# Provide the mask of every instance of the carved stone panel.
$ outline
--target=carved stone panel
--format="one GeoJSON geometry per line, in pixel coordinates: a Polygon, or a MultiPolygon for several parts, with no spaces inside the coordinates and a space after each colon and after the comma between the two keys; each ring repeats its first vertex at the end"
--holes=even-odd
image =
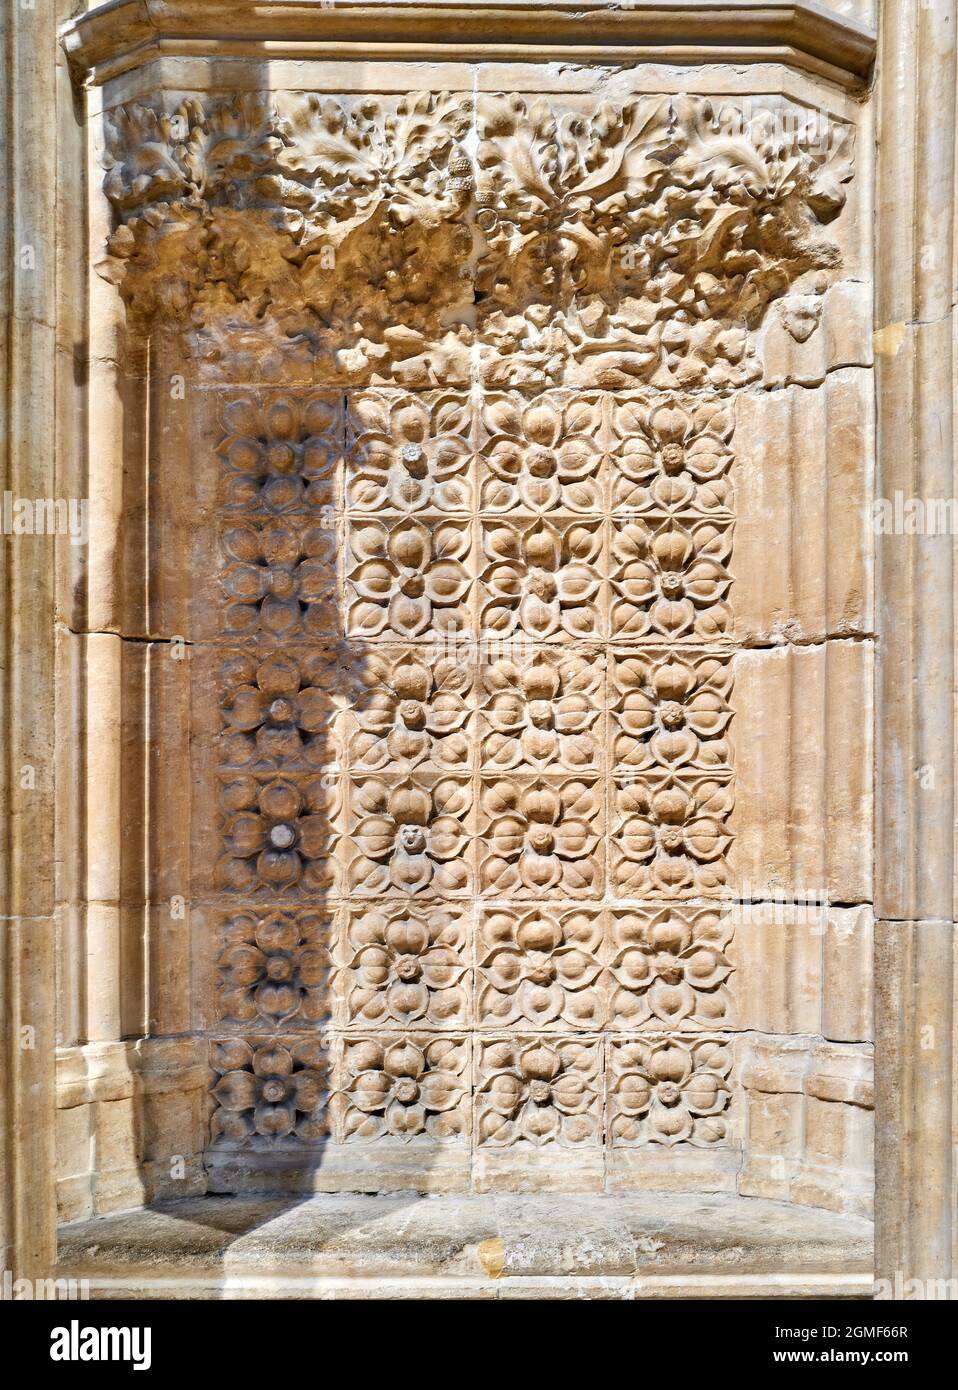
{"type": "MultiPolygon", "coordinates": [[[[843,210],[853,170],[853,126],[777,96],[751,102],[696,96],[591,97],[420,92],[403,97],[279,91],[115,108],[106,121],[107,192],[118,216],[107,259],[137,329],[182,355],[196,393],[195,467],[210,502],[202,532],[217,597],[194,621],[205,674],[194,690],[199,827],[194,837],[193,892],[204,909],[212,1079],[208,1163],[213,1187],[607,1188],[734,1184],[745,1132],[739,1032],[756,1024],[741,1012],[735,976],[750,969],[734,938],[741,871],[761,872],[761,783],[747,754],[749,820],[735,809],[744,729],[735,690],[780,680],[755,643],[771,629],[757,596],[757,533],[777,518],[744,511],[784,470],[762,454],[767,399],[783,399],[781,335],[801,353],[846,296],[843,210]],[[749,559],[738,606],[737,537],[744,526],[749,559]]],[[[846,424],[858,399],[852,381],[827,390],[846,424]]],[[[863,604],[848,600],[844,634],[865,637],[863,604]]]]}

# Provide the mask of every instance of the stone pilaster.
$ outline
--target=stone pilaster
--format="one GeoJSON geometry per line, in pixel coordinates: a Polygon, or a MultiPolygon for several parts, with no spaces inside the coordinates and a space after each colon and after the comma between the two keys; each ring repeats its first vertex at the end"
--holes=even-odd
{"type": "MultiPolygon", "coordinates": [[[[878,543],[878,671],[876,749],[877,878],[876,893],[877,1101],[877,1275],[884,1279],[942,1279],[955,1273],[954,1114],[955,1050],[954,1025],[955,648],[953,535],[931,534],[880,536],[878,543]]],[[[893,503],[897,495],[929,504],[954,497],[954,267],[956,8],[952,0],[885,0],[878,72],[879,129],[876,336],[878,421],[877,494],[893,503]]]]}

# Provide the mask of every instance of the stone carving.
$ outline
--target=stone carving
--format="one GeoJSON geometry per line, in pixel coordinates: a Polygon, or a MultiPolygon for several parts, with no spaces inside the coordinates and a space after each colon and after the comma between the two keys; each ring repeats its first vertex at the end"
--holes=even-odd
{"type": "Polygon", "coordinates": [[[356,853],[350,865],[348,879],[352,891],[361,894],[415,894],[424,892],[462,894],[472,887],[472,872],[467,854],[470,835],[466,817],[471,805],[470,783],[452,778],[433,780],[409,777],[402,781],[374,778],[353,781],[350,786],[350,838],[356,853]]]}
{"type": "Polygon", "coordinates": [[[471,546],[468,527],[448,520],[439,524],[397,519],[351,522],[347,560],[348,622],[350,634],[362,637],[416,638],[430,632],[456,630],[465,624],[464,602],[470,590],[470,578],[464,562],[471,546]]]}
{"type": "MultiPolygon", "coordinates": [[[[274,381],[293,371],[302,379],[418,388],[468,383],[475,355],[487,386],[733,387],[758,376],[753,335],[769,304],[796,287],[783,323],[799,342],[813,332],[838,251],[823,230],[841,211],[852,170],[852,128],[806,108],[767,98],[760,107],[690,96],[633,98],[620,105],[579,100],[420,92],[398,99],[283,93],[185,99],[172,112],[139,103],[113,110],[105,122],[105,188],[118,220],[102,270],[119,284],[135,324],[174,323],[206,370],[274,381]]],[[[577,475],[581,457],[560,487],[587,492],[577,475]]],[[[548,449],[549,428],[543,418],[531,426],[548,449]]],[[[533,467],[526,492],[541,493],[533,467]]]]}
{"type": "Polygon", "coordinates": [[[605,1025],[607,984],[602,964],[604,926],[601,914],[591,914],[587,910],[557,911],[553,909],[491,911],[484,918],[479,936],[479,972],[482,983],[478,997],[478,1016],[481,1027],[586,1031],[595,1031],[605,1025]]]}
{"type": "Polygon", "coordinates": [[[348,746],[350,765],[357,772],[391,771],[405,773],[415,768],[431,771],[469,771],[473,760],[469,723],[474,677],[471,663],[448,657],[437,658],[417,647],[369,647],[363,650],[358,665],[364,693],[353,702],[348,746]]]}
{"type": "Polygon", "coordinates": [[[599,770],[603,760],[601,716],[603,697],[604,653],[595,650],[567,655],[560,650],[544,647],[533,652],[504,656],[483,665],[480,694],[482,701],[478,724],[480,765],[487,771],[551,771],[588,772],[599,770]]]}
{"type": "Polygon", "coordinates": [[[732,1060],[726,1041],[720,1038],[686,1041],[641,1039],[612,1042],[610,1052],[610,1137],[613,1145],[655,1144],[669,1146],[682,1143],[705,1147],[725,1139],[731,1091],[727,1080],[732,1060]]]}
{"type": "Polygon", "coordinates": [[[332,886],[336,867],[333,825],[336,813],[336,792],[326,776],[256,778],[251,775],[239,775],[222,781],[220,793],[225,851],[215,870],[214,879],[219,889],[256,893],[260,891],[283,892],[294,889],[321,891],[332,886]]]}
{"type": "Polygon", "coordinates": [[[409,1034],[391,1038],[346,1040],[341,1071],[342,1089],[338,1097],[342,1140],[362,1143],[387,1138],[408,1142],[461,1143],[469,1138],[471,1076],[469,1044],[465,1040],[409,1034]]]}
{"type": "Polygon", "coordinates": [[[642,1027],[716,1027],[728,1022],[730,1003],[725,984],[733,968],[724,952],[733,934],[728,914],[713,907],[679,909],[672,906],[644,911],[618,910],[611,914],[610,941],[611,964],[610,973],[615,983],[611,996],[612,1027],[620,1029],[642,1027]]]}
{"type": "Polygon", "coordinates": [[[435,905],[415,910],[401,903],[358,908],[350,914],[341,954],[344,963],[338,975],[336,993],[342,1019],[348,1028],[397,1027],[417,1024],[437,1028],[460,1028],[471,1025],[470,946],[468,919],[462,909],[435,905]]]}
{"type": "Polygon", "coordinates": [[[782,102],[756,112],[695,97],[637,98],[623,104],[440,94],[395,99],[279,94],[269,101],[186,102],[170,116],[135,107],[110,118],[108,191],[121,220],[111,246],[133,314],[176,326],[201,373],[231,372],[282,385],[223,389],[219,438],[222,615],[219,711],[218,1005],[225,1038],[213,1042],[213,1145],[369,1144],[369,1164],[393,1146],[443,1147],[499,1165],[552,1145],[566,1155],[681,1145],[710,1149],[734,1142],[730,914],[725,910],[733,801],[733,593],[735,389],[757,378],[756,331],[769,304],[791,292],[810,301],[794,335],[804,335],[838,256],[822,230],[840,211],[851,170],[849,129],[782,102]]]}
{"type": "Polygon", "coordinates": [[[329,1132],[328,1109],[328,1065],[324,1047],[320,1041],[308,1039],[289,1043],[269,1042],[254,1046],[237,1038],[213,1044],[211,1061],[215,1077],[212,1093],[215,1106],[211,1123],[211,1142],[271,1149],[325,1139],[329,1132]]]}
{"type": "Polygon", "coordinates": [[[226,403],[223,413],[224,425],[228,432],[217,450],[229,470],[224,504],[252,514],[262,512],[274,515],[335,507],[339,499],[342,446],[341,399],[330,395],[282,395],[260,405],[255,399],[240,397],[226,403]]]}
{"type": "Polygon", "coordinates": [[[506,778],[484,782],[482,796],[482,840],[487,852],[481,867],[481,892],[499,896],[526,897],[554,891],[563,896],[580,896],[586,893],[602,894],[602,871],[596,852],[603,826],[601,783],[576,779],[506,778]]]}
{"type": "Polygon", "coordinates": [[[322,1024],[328,1021],[330,1005],[328,983],[332,962],[327,946],[328,924],[322,913],[277,911],[260,914],[237,912],[229,915],[222,928],[223,951],[219,960],[220,974],[219,1006],[223,1019],[249,1025],[260,1022],[274,1029],[286,1024],[322,1024]]]}
{"type": "Polygon", "coordinates": [[[675,651],[618,651],[614,654],[610,680],[611,754],[617,774],[660,771],[716,772],[729,770],[730,754],[727,733],[732,714],[728,701],[732,680],[730,657],[727,653],[704,653],[682,649],[675,651]]]}
{"type": "Polygon", "coordinates": [[[551,1142],[567,1148],[599,1142],[601,1131],[601,1044],[595,1040],[543,1040],[532,1037],[515,1036],[500,1040],[482,1041],[477,1094],[477,1143],[482,1146],[540,1147],[551,1142]]]}

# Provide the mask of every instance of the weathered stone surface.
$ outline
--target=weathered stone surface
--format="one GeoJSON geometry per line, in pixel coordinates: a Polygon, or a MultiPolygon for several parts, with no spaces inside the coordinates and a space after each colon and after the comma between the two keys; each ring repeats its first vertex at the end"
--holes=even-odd
{"type": "Polygon", "coordinates": [[[750,1296],[773,1276],[790,1296],[861,1296],[870,1288],[871,1226],[865,1220],[743,1198],[676,1195],[666,1205],[652,1197],[447,1198],[323,1197],[290,1206],[278,1199],[250,1198],[187,1200],[133,1213],[73,1223],[60,1229],[61,1259],[71,1275],[88,1278],[95,1297],[149,1296],[246,1297],[271,1293],[300,1298],[347,1297],[573,1297],[750,1296]]]}

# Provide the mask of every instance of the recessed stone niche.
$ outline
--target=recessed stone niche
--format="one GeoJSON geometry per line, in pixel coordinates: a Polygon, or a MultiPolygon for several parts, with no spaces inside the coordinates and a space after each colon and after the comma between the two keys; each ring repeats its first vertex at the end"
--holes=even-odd
{"type": "MultiPolygon", "coordinates": [[[[61,925],[57,1172],[64,1245],[79,1268],[96,1233],[121,1251],[142,1206],[200,1219],[205,1195],[234,1196],[238,1233],[306,1193],[416,1207],[416,1194],[440,1194],[488,1246],[495,1211],[598,1212],[642,1235],[664,1210],[721,1242],[780,1219],[796,1290],[861,1291],[873,1205],[874,718],[876,682],[873,106],[866,85],[874,44],[868,3],[723,20],[686,7],[682,43],[640,5],[576,17],[531,5],[495,13],[493,47],[463,7],[390,6],[376,38],[374,7],[262,6],[236,40],[215,0],[184,20],[175,6],[103,7],[67,25],[63,41],[87,110],[91,548],[64,600],[60,679],[85,709],[82,802],[63,817],[84,858],[61,925]],[[836,1245],[819,1259],[823,1211],[833,1214],[836,1245]]],[[[631,1256],[602,1268],[633,1291],[649,1275],[631,1256]]]]}

